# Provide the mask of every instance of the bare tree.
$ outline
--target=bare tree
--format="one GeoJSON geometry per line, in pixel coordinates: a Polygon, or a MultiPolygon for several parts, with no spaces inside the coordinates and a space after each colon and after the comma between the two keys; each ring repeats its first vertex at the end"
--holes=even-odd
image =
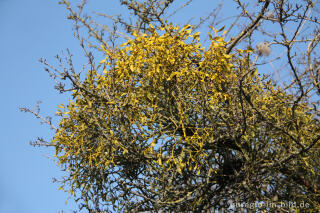
{"type": "Polygon", "coordinates": [[[50,117],[45,118],[40,115],[39,110],[20,109],[33,114],[56,130],[53,139],[47,142],[40,137],[34,145],[56,147],[58,164],[70,175],[61,180],[61,184],[80,203],[80,208],[93,212],[107,212],[112,208],[116,211],[151,212],[167,211],[180,212],[192,211],[201,212],[211,212],[217,210],[250,212],[253,208],[260,210],[286,212],[314,212],[320,208],[319,186],[320,176],[319,147],[320,136],[319,113],[320,80],[319,43],[319,2],[307,0],[274,0],[254,1],[236,0],[232,3],[239,13],[229,18],[222,15],[225,6],[221,2],[205,17],[200,17],[198,22],[193,19],[181,26],[173,25],[169,20],[176,14],[195,3],[190,0],[177,7],[175,0],[119,0],[131,12],[129,17],[116,16],[95,12],[96,16],[106,18],[111,25],[98,23],[90,16],[84,14],[86,0],[74,7],[67,0],[60,1],[70,13],[68,17],[74,22],[74,33],[88,61],[79,72],[74,66],[71,53],[67,50],[65,55],[56,56],[60,67],[53,66],[44,59],[40,59],[46,70],[55,82],[55,88],[61,93],[72,92],[72,101],[66,106],[62,105],[56,114],[61,117],[59,126],[54,126],[50,117]],[[211,29],[211,32],[201,45],[198,31],[211,29]]]}

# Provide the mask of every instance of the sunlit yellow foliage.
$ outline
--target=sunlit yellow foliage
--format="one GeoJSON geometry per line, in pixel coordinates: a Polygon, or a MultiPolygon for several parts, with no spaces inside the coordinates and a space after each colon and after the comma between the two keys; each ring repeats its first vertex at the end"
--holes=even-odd
{"type": "MultiPolygon", "coordinates": [[[[222,168],[213,160],[222,156],[222,149],[236,153],[246,166],[242,168],[249,176],[254,174],[259,166],[267,167],[271,162],[284,160],[284,152],[295,153],[312,142],[313,133],[318,131],[312,115],[308,114],[309,108],[306,104],[301,104],[293,111],[292,107],[293,97],[278,88],[274,88],[270,82],[262,81],[249,61],[250,51],[240,49],[237,54],[231,55],[226,54],[226,42],[217,33],[210,35],[211,47],[205,48],[201,45],[198,32],[193,34],[189,25],[185,26],[181,29],[172,25],[167,25],[157,32],[151,25],[146,34],[133,33],[133,38],[114,50],[104,49],[105,57],[100,63],[96,70],[90,70],[80,88],[73,91],[73,98],[67,106],[61,105],[59,111],[62,116],[58,130],[52,142],[55,146],[59,162],[70,174],[71,194],[79,190],[85,198],[90,192],[103,200],[115,203],[115,199],[120,199],[114,193],[134,193],[133,188],[138,188],[138,178],[144,177],[146,191],[155,194],[159,206],[173,205],[191,199],[190,203],[194,208],[207,198],[201,198],[201,185],[187,192],[175,189],[174,179],[185,174],[208,178],[207,183],[216,183],[221,181],[222,168]],[[221,142],[225,138],[230,138],[235,142],[229,147],[221,142]],[[163,191],[164,184],[169,184],[163,191]],[[169,191],[175,195],[169,196],[169,191]]],[[[295,159],[296,164],[301,163],[301,168],[312,171],[311,161],[295,159]]],[[[242,181],[234,184],[237,188],[246,183],[242,181]]],[[[121,199],[129,199],[128,194],[121,199]]]]}
{"type": "MultiPolygon", "coordinates": [[[[122,45],[124,47],[111,52],[106,50],[106,59],[100,62],[104,65],[103,75],[95,71],[89,72],[88,77],[84,83],[85,88],[97,96],[91,96],[82,91],[76,91],[73,95],[76,101],[71,101],[66,109],[66,117],[60,122],[61,128],[57,133],[55,139],[61,146],[58,152],[63,151],[64,155],[59,158],[63,164],[68,157],[81,159],[85,165],[89,164],[95,167],[104,165],[106,169],[110,165],[118,164],[116,157],[128,154],[128,148],[134,144],[139,147],[139,151],[145,154],[149,153],[154,154],[153,149],[148,149],[150,142],[156,143],[163,134],[175,136],[174,128],[165,131],[168,122],[172,122],[177,128],[186,125],[190,122],[187,111],[191,109],[197,113],[201,110],[198,102],[203,98],[212,108],[220,102],[225,101],[229,98],[227,94],[221,91],[222,87],[235,80],[236,73],[230,60],[231,56],[225,54],[225,43],[221,37],[214,37],[210,48],[206,50],[199,44],[199,34],[191,34],[190,26],[186,26],[180,30],[172,25],[165,28],[160,35],[151,26],[149,35],[145,34],[140,35],[134,34],[135,38],[122,45]],[[132,139],[124,140],[123,135],[135,135],[132,139]],[[168,110],[175,115],[167,115],[161,112],[168,110]],[[88,128],[95,127],[95,131],[88,131],[88,128]],[[191,60],[199,60],[197,65],[191,60]],[[96,130],[102,133],[95,136],[96,130]],[[178,109],[173,109],[175,104],[178,109]],[[136,136],[140,137],[138,142],[136,136]]],[[[200,147],[203,135],[187,141],[200,147]]],[[[181,138],[174,137],[175,143],[181,142],[181,138]]]]}

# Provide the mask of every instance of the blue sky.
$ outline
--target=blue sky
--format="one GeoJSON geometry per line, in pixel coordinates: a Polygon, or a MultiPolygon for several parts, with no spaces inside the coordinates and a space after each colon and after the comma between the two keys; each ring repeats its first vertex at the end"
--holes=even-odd
{"type": "MultiPolygon", "coordinates": [[[[67,12],[63,6],[57,4],[58,0],[30,0],[26,1],[20,0],[0,0],[0,71],[1,77],[0,92],[2,100],[0,107],[1,120],[0,125],[1,138],[0,161],[0,213],[56,213],[62,210],[69,213],[77,207],[71,199],[65,204],[68,194],[57,190],[60,185],[51,182],[53,177],[60,178],[63,174],[53,161],[45,157],[54,154],[54,150],[46,148],[36,148],[29,145],[29,141],[39,136],[50,140],[54,132],[47,126],[41,125],[39,121],[29,114],[25,114],[19,111],[19,107],[26,107],[33,108],[38,100],[42,100],[41,113],[45,116],[54,114],[58,104],[67,102],[68,96],[59,94],[53,87],[53,82],[38,61],[42,57],[54,63],[54,56],[68,47],[75,56],[75,61],[80,67],[83,63],[78,43],[73,37],[72,28],[72,23],[66,19],[67,12]]],[[[173,19],[181,23],[197,14],[206,15],[212,7],[212,0],[196,0],[192,7],[187,8],[173,19]]],[[[92,7],[100,8],[99,12],[116,13],[120,8],[117,0],[90,0],[92,6],[89,11],[95,9],[92,7]]]]}

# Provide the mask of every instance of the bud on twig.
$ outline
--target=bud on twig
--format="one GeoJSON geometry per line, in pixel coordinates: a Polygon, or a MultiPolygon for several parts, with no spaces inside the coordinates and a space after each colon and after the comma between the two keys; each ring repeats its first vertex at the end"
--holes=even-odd
{"type": "Polygon", "coordinates": [[[260,43],[256,46],[257,50],[259,56],[269,56],[271,51],[271,49],[268,42],[263,42],[261,43],[260,43]]]}
{"type": "Polygon", "coordinates": [[[274,15],[272,11],[270,11],[266,13],[265,16],[266,18],[270,19],[274,18],[274,15]]]}

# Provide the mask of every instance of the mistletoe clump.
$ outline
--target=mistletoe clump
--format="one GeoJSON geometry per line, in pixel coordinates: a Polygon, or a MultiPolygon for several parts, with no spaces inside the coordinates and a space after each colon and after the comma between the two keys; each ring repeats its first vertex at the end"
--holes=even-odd
{"type": "Polygon", "coordinates": [[[100,209],[111,205],[119,211],[197,211],[224,208],[230,208],[231,203],[261,200],[268,201],[273,193],[279,194],[278,199],[307,200],[314,206],[319,205],[318,187],[316,187],[318,164],[307,155],[297,155],[315,144],[313,137],[319,129],[319,125],[310,112],[310,107],[302,101],[292,110],[293,97],[274,85],[271,81],[258,75],[257,71],[250,61],[251,50],[239,50],[233,54],[227,54],[226,47],[227,43],[213,27],[214,35],[210,35],[211,44],[207,49],[201,45],[199,33],[192,33],[191,26],[187,25],[181,28],[168,24],[157,30],[151,25],[145,33],[133,32],[132,38],[118,48],[110,49],[103,47],[105,57],[96,68],[88,71],[86,78],[73,90],[72,99],[66,106],[60,104],[58,114],[62,117],[54,138],[50,143],[56,147],[56,155],[59,163],[69,174],[63,181],[63,187],[89,207],[100,209]],[[299,168],[299,173],[294,172],[291,168],[299,168]],[[298,183],[299,187],[291,187],[298,183]]]}

